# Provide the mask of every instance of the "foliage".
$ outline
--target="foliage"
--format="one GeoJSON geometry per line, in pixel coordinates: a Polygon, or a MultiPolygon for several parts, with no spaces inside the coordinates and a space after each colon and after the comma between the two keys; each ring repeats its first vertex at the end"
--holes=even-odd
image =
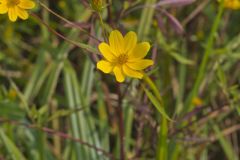
{"type": "Polygon", "coordinates": [[[163,0],[159,1],[153,0],[85,0],[81,1],[73,0],[59,0],[51,1],[35,1],[36,7],[29,11],[29,19],[10,22],[7,14],[0,15],[0,32],[1,36],[0,43],[0,159],[33,160],[106,160],[110,159],[153,160],[186,160],[195,159],[208,160],[221,159],[238,160],[240,156],[239,148],[240,112],[240,62],[240,35],[239,24],[240,12],[225,6],[225,1],[193,0],[163,0]],[[95,65],[102,57],[97,46],[102,42],[108,42],[107,38],[112,30],[118,29],[124,35],[130,31],[137,32],[138,42],[150,42],[151,48],[146,58],[154,60],[154,65],[147,69],[140,79],[134,79],[127,77],[123,83],[118,83],[112,75],[102,73],[95,65]]]}

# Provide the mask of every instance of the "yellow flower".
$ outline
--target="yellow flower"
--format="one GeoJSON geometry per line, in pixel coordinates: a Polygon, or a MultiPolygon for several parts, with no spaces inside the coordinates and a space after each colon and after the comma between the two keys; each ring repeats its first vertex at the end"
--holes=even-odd
{"type": "Polygon", "coordinates": [[[203,104],[202,98],[201,100],[199,97],[195,97],[192,101],[193,105],[198,106],[202,106],[203,104]]]}
{"type": "Polygon", "coordinates": [[[24,20],[26,20],[29,16],[27,11],[25,10],[27,9],[31,9],[35,7],[35,3],[33,1],[29,0],[0,0],[0,14],[4,14],[8,13],[8,16],[11,21],[14,22],[18,19],[16,18],[19,17],[24,20]]]}
{"type": "Polygon", "coordinates": [[[225,8],[234,9],[240,9],[240,0],[225,0],[224,3],[225,8]]]}
{"type": "Polygon", "coordinates": [[[143,59],[147,54],[150,48],[150,44],[147,42],[137,43],[137,37],[136,33],[131,31],[127,33],[123,38],[123,35],[117,30],[115,30],[110,33],[109,40],[109,44],[108,44],[104,42],[100,44],[98,48],[103,56],[104,59],[99,61],[97,64],[97,68],[103,72],[106,73],[114,73],[117,81],[119,82],[123,82],[124,81],[126,76],[141,79],[143,76],[142,70],[152,65],[153,65],[153,61],[149,59],[143,59]]]}

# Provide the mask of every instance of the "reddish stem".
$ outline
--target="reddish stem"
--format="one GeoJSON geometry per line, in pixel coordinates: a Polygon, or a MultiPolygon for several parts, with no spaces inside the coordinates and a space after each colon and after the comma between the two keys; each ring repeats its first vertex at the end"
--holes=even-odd
{"type": "Polygon", "coordinates": [[[120,160],[125,160],[125,149],[124,145],[125,147],[124,138],[125,140],[124,135],[124,121],[123,117],[122,102],[122,97],[120,88],[120,84],[119,83],[117,84],[118,88],[117,86],[118,92],[118,104],[117,111],[118,117],[119,127],[120,143],[120,160]]]}

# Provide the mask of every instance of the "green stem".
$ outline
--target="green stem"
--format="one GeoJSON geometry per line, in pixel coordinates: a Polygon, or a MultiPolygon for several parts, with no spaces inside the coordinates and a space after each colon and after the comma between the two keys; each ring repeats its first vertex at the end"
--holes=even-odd
{"type": "Polygon", "coordinates": [[[221,0],[221,4],[219,6],[218,13],[215,19],[211,30],[210,35],[207,41],[207,45],[205,50],[203,59],[200,66],[197,77],[192,90],[189,95],[186,101],[186,108],[183,110],[185,113],[191,110],[193,106],[192,103],[193,98],[197,96],[200,86],[205,74],[206,68],[209,58],[210,55],[212,50],[215,37],[216,34],[220,24],[222,17],[224,9],[224,2],[225,1],[221,0]]]}
{"type": "Polygon", "coordinates": [[[156,155],[156,160],[166,160],[167,158],[168,147],[167,140],[168,132],[167,119],[163,117],[162,117],[160,129],[158,137],[158,141],[156,155]]]}
{"type": "Polygon", "coordinates": [[[103,31],[103,37],[106,43],[108,40],[108,35],[106,30],[105,29],[104,22],[101,14],[99,12],[98,14],[100,21],[101,26],[103,31]]]}

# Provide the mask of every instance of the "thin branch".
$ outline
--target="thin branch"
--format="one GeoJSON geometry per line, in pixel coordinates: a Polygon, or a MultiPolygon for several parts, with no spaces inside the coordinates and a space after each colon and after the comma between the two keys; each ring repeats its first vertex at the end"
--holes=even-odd
{"type": "Polygon", "coordinates": [[[101,41],[92,35],[90,34],[85,30],[80,27],[74,23],[65,18],[53,11],[44,4],[43,3],[39,1],[39,4],[48,11],[60,19],[67,23],[71,26],[73,26],[79,29],[90,37],[98,41],[98,42],[102,42],[101,41]]]}
{"type": "Polygon", "coordinates": [[[80,48],[88,50],[90,52],[95,54],[96,53],[91,50],[85,47],[80,45],[74,41],[69,39],[60,33],[53,29],[46,23],[40,18],[35,14],[33,13],[31,13],[31,16],[35,18],[36,20],[40,21],[43,25],[47,27],[48,30],[59,37],[75,46],[80,48]]]}
{"type": "Polygon", "coordinates": [[[202,11],[209,2],[211,0],[206,0],[204,1],[190,14],[187,18],[183,20],[182,25],[185,26],[193,19],[202,11]]]}

